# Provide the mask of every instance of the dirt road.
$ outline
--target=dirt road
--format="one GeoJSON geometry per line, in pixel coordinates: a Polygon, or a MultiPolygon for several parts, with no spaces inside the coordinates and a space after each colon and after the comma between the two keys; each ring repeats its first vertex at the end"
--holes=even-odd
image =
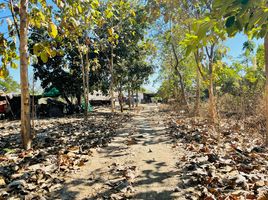
{"type": "Polygon", "coordinates": [[[135,115],[132,121],[124,125],[124,128],[120,129],[118,134],[107,147],[94,150],[92,158],[77,174],[73,174],[66,178],[66,182],[65,186],[58,195],[58,199],[136,199],[157,200],[184,199],[177,190],[179,177],[178,176],[176,164],[178,161],[178,153],[184,150],[174,149],[172,141],[166,132],[162,114],[158,110],[157,106],[153,105],[147,105],[135,115]]]}

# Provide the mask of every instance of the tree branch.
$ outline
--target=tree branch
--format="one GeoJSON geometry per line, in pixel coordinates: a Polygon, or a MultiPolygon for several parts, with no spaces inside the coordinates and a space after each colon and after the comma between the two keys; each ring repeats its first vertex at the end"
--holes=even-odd
{"type": "Polygon", "coordinates": [[[19,40],[20,38],[20,34],[19,29],[18,22],[14,9],[13,4],[13,0],[10,0],[9,5],[10,5],[10,9],[12,14],[12,16],[16,30],[19,40]]]}

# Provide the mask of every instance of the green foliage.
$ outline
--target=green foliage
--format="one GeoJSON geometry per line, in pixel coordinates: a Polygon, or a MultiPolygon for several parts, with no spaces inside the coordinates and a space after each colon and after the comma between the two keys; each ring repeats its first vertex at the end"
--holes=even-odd
{"type": "Polygon", "coordinates": [[[12,77],[8,76],[6,77],[4,78],[6,79],[0,79],[0,90],[1,90],[7,93],[16,92],[18,92],[20,88],[20,86],[17,82],[12,79],[12,77]]]}
{"type": "MultiPolygon", "coordinates": [[[[17,38],[19,38],[18,27],[19,29],[19,9],[16,3],[10,4],[13,2],[6,1],[5,3],[1,3],[0,6],[1,9],[7,9],[14,14],[11,21],[8,17],[6,20],[8,27],[8,34],[7,38],[0,30],[0,56],[2,62],[0,66],[0,78],[6,78],[8,75],[8,67],[15,68],[17,67],[16,60],[18,60],[17,49],[17,38]]],[[[46,0],[31,0],[29,3],[28,15],[29,17],[29,26],[30,30],[33,28],[42,28],[49,33],[52,38],[56,38],[58,34],[58,29],[56,25],[52,21],[52,8],[46,5],[46,0]]],[[[40,56],[42,58],[43,62],[47,62],[49,58],[55,54],[54,51],[52,54],[52,47],[48,44],[39,44],[39,46],[42,46],[43,51],[37,51],[33,52],[36,56],[40,56]]]]}
{"type": "Polygon", "coordinates": [[[234,36],[238,32],[244,31],[250,38],[263,38],[268,31],[268,17],[267,0],[256,0],[252,1],[246,0],[237,1],[229,0],[225,1],[217,0],[213,0],[213,12],[212,17],[218,19],[224,18],[226,21],[225,26],[227,30],[229,36],[234,36]]]}
{"type": "Polygon", "coordinates": [[[264,45],[259,45],[257,49],[256,58],[256,60],[257,68],[263,70],[265,69],[265,54],[264,45]]]}

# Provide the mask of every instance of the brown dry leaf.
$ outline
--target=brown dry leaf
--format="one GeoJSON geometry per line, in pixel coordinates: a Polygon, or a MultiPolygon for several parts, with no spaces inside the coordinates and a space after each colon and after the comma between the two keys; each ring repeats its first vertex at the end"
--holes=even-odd
{"type": "Polygon", "coordinates": [[[247,194],[246,197],[246,199],[257,199],[256,195],[252,194],[247,194]]]}
{"type": "Polygon", "coordinates": [[[80,146],[71,146],[73,147],[69,147],[68,150],[68,151],[75,152],[79,152],[80,148],[80,146]]]}
{"type": "Polygon", "coordinates": [[[258,187],[263,187],[268,185],[267,181],[259,180],[261,181],[258,181],[254,184],[258,187]]]}
{"type": "Polygon", "coordinates": [[[129,139],[126,141],[127,146],[128,145],[133,145],[138,144],[138,141],[133,137],[129,139]]]}
{"type": "Polygon", "coordinates": [[[77,166],[81,167],[85,165],[85,161],[83,160],[82,160],[78,162],[77,166]]]}
{"type": "Polygon", "coordinates": [[[1,175],[0,177],[0,187],[6,185],[6,183],[3,177],[1,175]]]}
{"type": "Polygon", "coordinates": [[[257,199],[258,200],[268,200],[268,191],[264,192],[261,194],[260,195],[257,199]]]}
{"type": "Polygon", "coordinates": [[[70,157],[68,155],[62,154],[64,155],[59,155],[58,161],[58,165],[61,166],[69,166],[71,163],[70,157]]]}
{"type": "Polygon", "coordinates": [[[3,155],[0,155],[0,162],[7,161],[8,161],[8,160],[7,156],[3,155]]]}

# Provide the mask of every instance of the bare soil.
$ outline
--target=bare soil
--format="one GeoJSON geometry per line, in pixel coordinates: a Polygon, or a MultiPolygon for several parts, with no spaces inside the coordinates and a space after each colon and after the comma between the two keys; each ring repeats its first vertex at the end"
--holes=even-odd
{"type": "Polygon", "coordinates": [[[151,105],[145,107],[136,114],[131,121],[127,123],[120,129],[118,134],[107,147],[95,149],[91,161],[86,164],[78,174],[72,174],[66,178],[65,186],[57,195],[59,199],[125,199],[129,198],[134,199],[158,200],[173,199],[183,199],[177,187],[179,179],[177,169],[178,154],[185,150],[181,149],[175,151],[172,139],[167,134],[165,125],[163,121],[163,113],[159,112],[157,106],[151,105]]]}

